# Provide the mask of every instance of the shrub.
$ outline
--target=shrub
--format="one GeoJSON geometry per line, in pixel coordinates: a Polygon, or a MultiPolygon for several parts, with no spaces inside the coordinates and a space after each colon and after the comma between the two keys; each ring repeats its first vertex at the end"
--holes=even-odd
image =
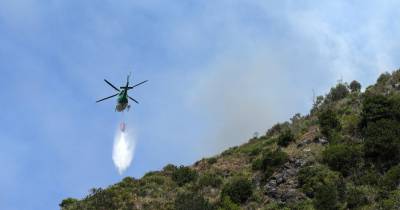
{"type": "Polygon", "coordinates": [[[331,184],[326,184],[326,185],[316,188],[316,194],[314,204],[315,208],[319,210],[335,210],[339,209],[338,191],[336,190],[336,186],[331,184]]]}
{"type": "Polygon", "coordinates": [[[320,125],[321,131],[322,134],[328,137],[330,137],[333,132],[339,130],[340,130],[341,126],[337,116],[337,113],[330,109],[331,108],[324,110],[318,115],[318,120],[320,125]]]}
{"type": "Polygon", "coordinates": [[[179,186],[182,186],[187,183],[196,180],[197,176],[197,172],[192,169],[188,167],[183,166],[179,166],[172,174],[172,180],[176,182],[179,186]]]}
{"type": "Polygon", "coordinates": [[[207,163],[211,165],[217,162],[217,158],[216,157],[212,157],[207,159],[207,163]]]}
{"type": "Polygon", "coordinates": [[[252,184],[247,178],[241,177],[234,177],[230,182],[224,185],[221,194],[222,197],[227,196],[234,202],[238,204],[243,203],[245,203],[252,194],[253,192],[253,188],[252,184]]]}
{"type": "Polygon", "coordinates": [[[290,130],[291,129],[287,129],[284,131],[279,135],[277,144],[280,146],[281,146],[285,147],[289,145],[289,143],[293,141],[294,140],[294,136],[290,130]]]}
{"type": "Polygon", "coordinates": [[[351,91],[351,92],[355,93],[353,92],[360,92],[361,88],[361,85],[358,81],[354,80],[350,83],[349,87],[351,91]]]}
{"type": "Polygon", "coordinates": [[[337,101],[346,97],[349,93],[349,91],[346,85],[342,83],[338,83],[335,87],[332,87],[328,95],[327,94],[327,99],[332,102],[337,101]]]}
{"type": "Polygon", "coordinates": [[[212,173],[206,173],[202,175],[201,175],[198,181],[199,186],[203,187],[210,186],[216,188],[218,188],[222,183],[222,178],[217,175],[218,174],[212,173]]]}
{"type": "Polygon", "coordinates": [[[271,175],[272,175],[274,169],[278,168],[288,161],[288,156],[286,153],[279,149],[276,150],[271,152],[271,151],[264,153],[261,158],[255,159],[252,163],[252,168],[255,170],[262,170],[265,174],[265,178],[267,178],[271,175]]]}
{"type": "Polygon", "coordinates": [[[313,207],[313,203],[311,199],[307,199],[303,200],[299,202],[291,204],[289,204],[289,209],[292,210],[314,210],[315,208],[313,207]]]}
{"type": "Polygon", "coordinates": [[[240,210],[240,206],[236,204],[233,202],[232,201],[228,196],[223,196],[225,197],[222,197],[221,201],[220,201],[218,210],[240,210]]]}
{"type": "Polygon", "coordinates": [[[368,204],[369,202],[368,198],[369,194],[369,190],[368,187],[364,186],[348,186],[347,189],[347,197],[346,195],[347,207],[350,209],[355,209],[368,204]]]}
{"type": "Polygon", "coordinates": [[[367,158],[376,164],[379,168],[383,169],[388,168],[393,165],[400,161],[400,124],[394,120],[382,119],[376,122],[370,122],[365,130],[365,154],[367,158]]]}
{"type": "Polygon", "coordinates": [[[400,190],[395,190],[390,193],[387,199],[382,200],[380,204],[380,209],[385,210],[387,210],[400,209],[400,190]]]}
{"type": "Polygon", "coordinates": [[[192,192],[188,193],[178,193],[177,197],[175,201],[175,208],[173,209],[180,210],[211,210],[215,209],[204,197],[196,193],[192,192]]]}
{"type": "Polygon", "coordinates": [[[62,200],[62,202],[58,205],[62,208],[60,209],[64,209],[68,207],[73,205],[78,202],[78,200],[73,198],[69,198],[62,200]]]}
{"type": "Polygon", "coordinates": [[[355,183],[359,185],[368,185],[375,186],[381,183],[381,176],[375,169],[369,168],[364,168],[366,169],[360,170],[361,174],[356,178],[355,183]]]}
{"type": "Polygon", "coordinates": [[[298,178],[299,184],[302,190],[307,196],[311,198],[315,198],[314,206],[318,209],[337,209],[343,197],[345,190],[345,188],[343,180],[339,173],[330,170],[326,166],[322,165],[312,165],[303,168],[299,171],[298,178]]]}
{"type": "Polygon", "coordinates": [[[171,172],[171,173],[175,171],[176,169],[177,171],[177,167],[176,166],[172,164],[170,164],[166,165],[163,169],[163,171],[169,173],[167,172],[171,172]]]}
{"type": "Polygon", "coordinates": [[[289,128],[289,123],[287,122],[283,122],[285,123],[278,123],[273,126],[267,131],[266,136],[268,138],[273,136],[281,132],[281,131],[289,128]]]}
{"type": "Polygon", "coordinates": [[[360,118],[358,114],[348,114],[350,115],[346,115],[341,119],[343,119],[342,123],[343,123],[342,129],[343,133],[353,136],[359,136],[360,132],[359,133],[359,128],[360,118]]]}
{"type": "Polygon", "coordinates": [[[391,75],[389,74],[391,73],[386,72],[384,73],[383,73],[379,76],[377,80],[377,84],[383,85],[384,84],[389,80],[391,75]]]}
{"type": "Polygon", "coordinates": [[[394,166],[388,170],[384,176],[382,181],[385,188],[385,189],[390,190],[390,191],[395,189],[399,186],[400,182],[400,165],[396,165],[398,166],[394,166]]]}
{"type": "Polygon", "coordinates": [[[363,155],[361,146],[357,145],[352,145],[338,144],[336,145],[332,145],[328,147],[323,151],[322,156],[323,162],[327,164],[331,169],[341,172],[345,176],[352,175],[353,171],[357,169],[363,159],[362,160],[363,155]]]}
{"type": "Polygon", "coordinates": [[[368,123],[375,122],[382,119],[395,119],[392,117],[395,117],[394,112],[394,101],[389,99],[389,97],[381,95],[377,95],[369,93],[366,93],[364,97],[363,104],[363,106],[361,114],[361,122],[360,127],[362,128],[366,128],[368,124],[368,123]]]}

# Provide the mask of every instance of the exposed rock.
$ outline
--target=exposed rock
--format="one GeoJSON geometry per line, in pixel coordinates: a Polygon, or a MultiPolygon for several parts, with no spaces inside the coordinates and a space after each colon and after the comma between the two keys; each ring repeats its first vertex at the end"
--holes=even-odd
{"type": "Polygon", "coordinates": [[[303,199],[305,195],[301,191],[297,189],[298,184],[297,177],[298,172],[303,165],[307,162],[303,159],[290,158],[288,162],[283,165],[276,173],[274,173],[265,186],[265,194],[270,197],[276,200],[276,202],[284,202],[282,203],[291,202],[295,202],[303,199]]]}
{"type": "Polygon", "coordinates": [[[323,145],[328,144],[329,143],[327,139],[323,138],[319,138],[318,140],[318,144],[319,143],[323,145]]]}

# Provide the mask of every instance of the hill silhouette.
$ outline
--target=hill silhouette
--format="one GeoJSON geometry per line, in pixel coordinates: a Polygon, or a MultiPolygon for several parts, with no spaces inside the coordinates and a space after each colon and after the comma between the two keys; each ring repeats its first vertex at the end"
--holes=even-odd
{"type": "Polygon", "coordinates": [[[356,81],[349,83],[339,83],[324,96],[317,96],[309,114],[303,116],[296,114],[287,122],[276,124],[263,135],[252,138],[245,144],[230,148],[218,155],[200,160],[190,166],[181,166],[167,165],[160,171],[149,172],[140,179],[129,177],[105,189],[93,188],[87,196],[80,200],[68,198],[60,203],[61,210],[160,209],[176,209],[180,210],[213,209],[225,210],[238,209],[319,209],[323,210],[348,209],[400,209],[400,69],[391,73],[385,73],[380,76],[375,84],[362,91],[361,84],[356,81]]]}

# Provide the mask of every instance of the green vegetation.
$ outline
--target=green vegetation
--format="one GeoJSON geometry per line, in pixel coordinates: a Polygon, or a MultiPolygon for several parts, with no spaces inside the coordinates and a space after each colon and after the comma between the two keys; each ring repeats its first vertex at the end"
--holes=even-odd
{"type": "Polygon", "coordinates": [[[150,209],[194,209],[237,210],[241,209],[306,210],[329,210],[356,209],[360,210],[391,209],[400,209],[400,69],[391,74],[387,73],[381,75],[375,85],[367,87],[365,92],[361,92],[361,84],[356,81],[349,83],[340,83],[333,87],[327,95],[317,97],[309,114],[304,115],[296,114],[287,122],[276,124],[263,135],[256,135],[243,145],[233,147],[215,156],[203,159],[190,166],[167,165],[160,171],[147,172],[140,180],[128,176],[120,182],[104,189],[94,188],[82,199],[67,198],[60,203],[61,210],[150,209]]]}
{"type": "Polygon", "coordinates": [[[339,82],[336,86],[336,87],[331,88],[331,89],[328,95],[327,96],[327,100],[331,101],[329,102],[334,102],[344,98],[349,95],[349,91],[346,84],[340,83],[339,82]]]}
{"type": "Polygon", "coordinates": [[[201,175],[198,181],[199,186],[204,187],[210,186],[211,187],[217,188],[221,185],[223,181],[221,177],[214,173],[206,173],[202,175],[201,175]]]}
{"type": "Polygon", "coordinates": [[[197,176],[197,172],[192,169],[188,167],[183,166],[179,166],[172,174],[172,180],[176,182],[179,186],[183,186],[185,184],[196,180],[198,175],[197,176]]]}
{"type": "Polygon", "coordinates": [[[299,183],[304,193],[311,198],[315,198],[315,203],[314,205],[316,209],[338,209],[343,198],[345,190],[343,179],[339,173],[330,170],[326,166],[322,165],[311,165],[300,170],[298,177],[299,183]]]}
{"type": "Polygon", "coordinates": [[[221,194],[223,197],[226,196],[230,198],[233,202],[238,204],[246,202],[252,194],[253,192],[253,188],[252,184],[247,178],[241,177],[234,177],[232,180],[223,186],[221,194]]]}
{"type": "Polygon", "coordinates": [[[358,81],[354,80],[350,83],[349,87],[352,93],[359,92],[361,91],[361,85],[358,81]]]}
{"type": "Polygon", "coordinates": [[[290,130],[288,129],[287,129],[284,131],[279,135],[277,144],[280,146],[285,147],[289,145],[289,143],[293,141],[294,140],[294,136],[290,130]]]}
{"type": "Polygon", "coordinates": [[[221,200],[221,202],[220,202],[218,210],[240,210],[240,206],[233,202],[228,196],[224,196],[221,200]]]}
{"type": "Polygon", "coordinates": [[[389,170],[387,172],[383,178],[382,183],[384,187],[388,190],[394,190],[399,187],[400,181],[400,165],[396,165],[398,166],[394,166],[389,170]]]}
{"type": "Polygon", "coordinates": [[[336,112],[330,108],[328,109],[321,111],[318,116],[319,124],[321,129],[321,133],[327,137],[330,138],[334,135],[333,134],[341,129],[341,125],[338,117],[336,112]]]}
{"type": "Polygon", "coordinates": [[[271,174],[272,176],[273,171],[281,166],[286,162],[288,161],[288,156],[286,153],[279,149],[277,149],[277,150],[265,152],[260,158],[256,159],[252,162],[252,166],[253,170],[262,170],[265,174],[264,178],[266,179],[270,177],[271,174]]]}
{"type": "Polygon", "coordinates": [[[191,192],[189,193],[179,193],[175,201],[174,208],[176,210],[211,210],[215,209],[205,198],[195,193],[191,192]]]}
{"type": "Polygon", "coordinates": [[[361,146],[357,145],[336,144],[338,145],[330,145],[324,150],[322,154],[323,158],[323,162],[327,164],[331,169],[341,172],[344,176],[348,176],[355,173],[356,170],[358,170],[363,159],[363,155],[361,146]]]}

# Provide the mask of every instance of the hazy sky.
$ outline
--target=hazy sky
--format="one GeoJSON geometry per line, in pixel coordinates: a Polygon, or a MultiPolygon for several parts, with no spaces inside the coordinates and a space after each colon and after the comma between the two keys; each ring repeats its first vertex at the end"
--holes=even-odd
{"type": "Polygon", "coordinates": [[[274,123],[286,120],[296,113],[307,113],[311,106],[313,89],[318,94],[324,94],[341,78],[345,81],[358,80],[365,86],[373,83],[381,72],[394,70],[400,67],[400,26],[399,1],[283,1],[242,0],[196,1],[184,0],[168,1],[101,0],[97,1],[67,0],[0,0],[0,103],[2,110],[0,117],[0,209],[14,210],[55,209],[64,197],[83,198],[91,187],[104,187],[119,181],[125,176],[139,177],[151,170],[158,170],[168,163],[187,165],[202,157],[216,154],[225,148],[245,142],[256,131],[263,133],[274,123]],[[138,140],[135,156],[131,166],[121,177],[114,166],[111,157],[114,134],[123,117],[128,122],[128,129],[134,130],[138,140]],[[117,85],[122,84],[130,71],[136,82],[147,79],[151,81],[130,94],[142,103],[123,115],[114,112],[115,101],[110,100],[100,104],[94,103],[97,99],[114,93],[103,81],[105,77],[117,85]]]}

